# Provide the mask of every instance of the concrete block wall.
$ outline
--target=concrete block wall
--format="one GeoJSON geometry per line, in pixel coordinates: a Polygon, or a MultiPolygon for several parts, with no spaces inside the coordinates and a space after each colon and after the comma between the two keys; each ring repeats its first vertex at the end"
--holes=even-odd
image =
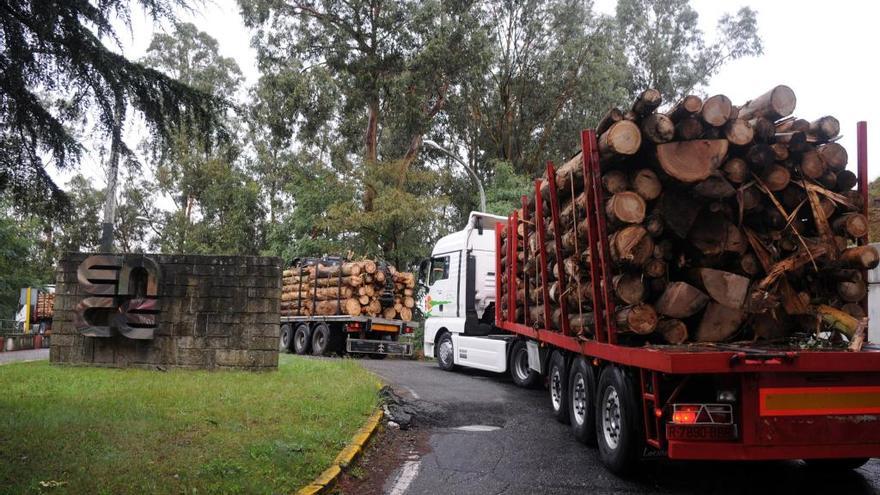
{"type": "Polygon", "coordinates": [[[88,296],[77,281],[77,269],[90,253],[69,253],[59,264],[56,271],[56,296],[50,359],[54,363],[92,365],[115,367],[222,369],[272,370],[278,366],[281,259],[268,257],[180,255],[146,255],[157,263],[161,272],[158,289],[159,314],[153,338],[148,340],[130,339],[118,333],[110,337],[87,337],[80,334],[74,323],[77,304],[88,296]]]}

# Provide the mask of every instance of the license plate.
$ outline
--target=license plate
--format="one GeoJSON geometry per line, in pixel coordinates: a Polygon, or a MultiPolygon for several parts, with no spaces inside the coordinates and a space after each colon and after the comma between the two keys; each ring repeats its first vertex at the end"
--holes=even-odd
{"type": "Polygon", "coordinates": [[[697,424],[693,425],[667,424],[667,439],[672,440],[697,441],[728,441],[736,438],[736,425],[730,424],[697,424]]]}

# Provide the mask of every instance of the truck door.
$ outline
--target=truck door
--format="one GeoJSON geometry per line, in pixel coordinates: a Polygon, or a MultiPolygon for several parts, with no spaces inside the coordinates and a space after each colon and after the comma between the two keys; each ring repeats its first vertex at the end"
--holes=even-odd
{"type": "Polygon", "coordinates": [[[459,251],[432,256],[430,267],[428,284],[430,288],[426,302],[426,308],[431,317],[458,317],[459,269],[458,265],[460,256],[459,251]]]}

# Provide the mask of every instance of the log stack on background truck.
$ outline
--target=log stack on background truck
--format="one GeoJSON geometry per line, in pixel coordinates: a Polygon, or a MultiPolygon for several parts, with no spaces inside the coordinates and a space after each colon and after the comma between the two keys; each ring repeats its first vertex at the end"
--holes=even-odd
{"type": "Polygon", "coordinates": [[[448,371],[460,366],[508,373],[521,387],[547,383],[555,419],[570,424],[574,437],[599,449],[599,457],[612,472],[632,472],[641,456],[715,460],[805,459],[814,468],[853,468],[880,454],[880,347],[868,342],[866,273],[878,265],[878,251],[867,243],[867,125],[857,125],[857,175],[847,169],[848,153],[839,143],[840,124],[830,115],[808,120],[793,117],[797,99],[789,87],[779,86],[738,107],[722,94],[703,99],[692,95],[663,108],[661,94],[647,89],[628,110],[611,109],[594,129],[581,133],[581,152],[557,168],[551,162],[519,209],[490,227],[485,214],[473,214],[465,230],[438,241],[427,272],[460,259],[456,280],[429,281],[429,299],[455,286],[459,306],[425,322],[424,351],[448,371]],[[477,242],[494,251],[495,267],[481,265],[477,242]],[[490,296],[472,282],[493,277],[495,293],[490,296]],[[469,321],[486,322],[490,309],[495,318],[490,330],[469,321]],[[494,246],[481,240],[490,228],[494,246]]]}
{"type": "Polygon", "coordinates": [[[415,325],[412,321],[416,283],[414,274],[397,270],[393,265],[372,260],[348,261],[337,258],[309,258],[295,261],[291,267],[282,271],[281,312],[282,318],[281,341],[282,349],[302,354],[311,353],[317,355],[348,352],[368,354],[372,357],[413,354],[411,344],[398,342],[400,336],[414,333],[415,325]]]}

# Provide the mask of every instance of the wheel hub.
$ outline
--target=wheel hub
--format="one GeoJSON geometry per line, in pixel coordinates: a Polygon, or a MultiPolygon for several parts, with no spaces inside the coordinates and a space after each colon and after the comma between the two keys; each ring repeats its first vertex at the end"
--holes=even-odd
{"type": "Polygon", "coordinates": [[[519,354],[515,361],[516,363],[515,370],[520,380],[524,381],[528,379],[529,372],[528,361],[528,356],[527,351],[524,349],[519,352],[519,354]]]}
{"type": "Polygon", "coordinates": [[[452,348],[452,344],[449,340],[444,340],[440,345],[438,353],[439,355],[439,359],[444,363],[448,363],[451,361],[453,349],[452,348]]]}
{"type": "Polygon", "coordinates": [[[586,414],[587,402],[585,381],[583,375],[578,374],[576,378],[575,384],[572,396],[573,400],[575,421],[579,424],[583,424],[585,422],[586,414]]]}
{"type": "Polygon", "coordinates": [[[551,399],[554,410],[558,410],[562,408],[562,383],[560,370],[555,367],[551,375],[551,399]]]}
{"type": "Polygon", "coordinates": [[[612,449],[616,449],[620,441],[621,423],[620,404],[619,395],[613,387],[608,387],[604,393],[603,402],[602,428],[605,441],[608,447],[612,449]]]}

